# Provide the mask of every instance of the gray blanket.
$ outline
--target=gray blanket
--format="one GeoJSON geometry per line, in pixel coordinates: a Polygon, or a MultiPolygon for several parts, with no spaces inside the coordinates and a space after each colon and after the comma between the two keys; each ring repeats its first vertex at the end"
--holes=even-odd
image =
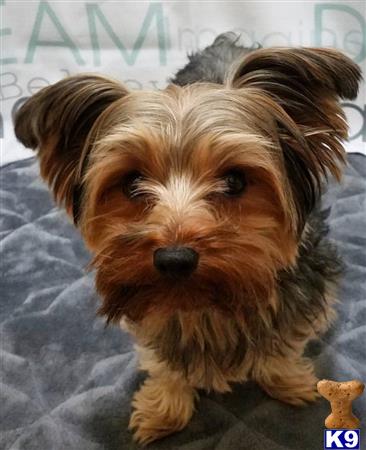
{"type": "MultiPolygon", "coordinates": [[[[74,450],[137,449],[127,429],[131,397],[145,376],[137,371],[137,362],[130,337],[115,327],[105,328],[103,320],[95,315],[99,303],[93,287],[93,274],[87,274],[85,270],[89,257],[78,233],[54,204],[39,177],[37,163],[32,159],[11,164],[1,169],[2,218],[1,223],[1,293],[0,312],[1,354],[0,449],[74,450]]],[[[282,450],[287,449],[319,450],[323,448],[323,423],[330,407],[325,400],[300,408],[292,407],[271,399],[253,383],[233,387],[233,393],[225,395],[203,395],[191,423],[184,431],[151,445],[150,449],[282,450]]],[[[331,331],[319,342],[310,346],[309,351],[315,359],[318,376],[339,380],[358,378],[366,382],[366,254],[366,157],[351,155],[342,187],[331,186],[325,201],[332,207],[330,215],[331,237],[336,240],[348,268],[340,289],[339,320],[331,331]]],[[[355,413],[366,423],[366,394],[354,402],[355,413]]]]}

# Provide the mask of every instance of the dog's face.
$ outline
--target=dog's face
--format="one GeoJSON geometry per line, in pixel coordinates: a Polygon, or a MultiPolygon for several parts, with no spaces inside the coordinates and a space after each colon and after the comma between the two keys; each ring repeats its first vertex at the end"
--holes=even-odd
{"type": "Polygon", "coordinates": [[[195,85],[183,88],[170,86],[166,91],[153,93],[135,92],[111,106],[100,120],[101,131],[89,157],[88,168],[85,173],[85,192],[80,223],[83,235],[95,255],[95,264],[98,268],[97,282],[104,295],[116,295],[112,303],[121,308],[125,299],[127,311],[134,316],[152,308],[163,311],[201,307],[211,303],[224,308],[238,306],[243,295],[249,301],[263,296],[271,290],[276,271],[294,262],[297,241],[293,232],[295,218],[291,191],[285,172],[282,152],[271,137],[276,126],[267,105],[258,106],[263,99],[255,89],[243,91],[208,85],[195,85]]]}
{"type": "Polygon", "coordinates": [[[275,283],[278,272],[295,264],[298,246],[305,223],[319,196],[322,179],[329,172],[338,177],[344,157],[341,141],[347,134],[347,127],[337,97],[354,98],[360,76],[358,68],[347,58],[335,51],[316,49],[273,49],[255,51],[232,68],[224,85],[196,84],[184,87],[172,86],[161,92],[129,92],[121,85],[105,78],[88,75],[68,78],[34,96],[21,108],[16,119],[16,134],[25,145],[39,148],[42,175],[50,184],[57,198],[75,218],[87,244],[94,254],[97,287],[104,300],[101,310],[112,321],[125,316],[137,321],[151,313],[168,314],[179,309],[187,310],[210,306],[237,313],[242,309],[276,307],[275,283]]]}

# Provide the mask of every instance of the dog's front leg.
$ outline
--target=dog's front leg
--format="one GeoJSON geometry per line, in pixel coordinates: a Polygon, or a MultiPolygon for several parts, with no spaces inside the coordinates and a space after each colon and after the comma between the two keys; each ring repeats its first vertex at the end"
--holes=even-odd
{"type": "Polygon", "coordinates": [[[318,380],[314,372],[313,364],[311,360],[300,355],[289,354],[276,357],[268,356],[257,361],[253,373],[253,377],[264,390],[272,397],[287,403],[295,405],[301,405],[310,402],[315,401],[319,396],[316,389],[316,384],[318,380]]]}
{"type": "Polygon", "coordinates": [[[134,410],[131,416],[129,427],[134,433],[134,439],[143,445],[182,429],[187,425],[194,411],[194,406],[195,400],[198,396],[196,392],[187,382],[181,374],[173,372],[166,367],[164,363],[158,362],[149,372],[149,376],[139,390],[135,394],[132,403],[134,410]]]}

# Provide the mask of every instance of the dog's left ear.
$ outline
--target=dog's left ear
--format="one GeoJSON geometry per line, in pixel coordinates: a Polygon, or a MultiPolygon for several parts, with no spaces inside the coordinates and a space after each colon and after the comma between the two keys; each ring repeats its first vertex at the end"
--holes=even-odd
{"type": "Polygon", "coordinates": [[[348,136],[348,129],[344,114],[339,103],[339,99],[354,99],[357,95],[361,74],[360,68],[350,59],[338,51],[330,49],[314,48],[273,48],[256,50],[250,53],[232,69],[227,78],[227,83],[230,87],[241,88],[252,88],[264,95],[264,100],[268,99],[278,126],[278,139],[283,150],[285,163],[289,179],[293,189],[299,215],[300,229],[315,204],[320,192],[322,180],[329,172],[339,180],[341,172],[340,167],[345,160],[345,155],[342,142],[348,136]]]}
{"type": "Polygon", "coordinates": [[[26,101],[17,112],[14,122],[16,136],[25,146],[36,150],[40,161],[41,176],[47,181],[57,202],[65,207],[66,211],[74,218],[74,223],[78,223],[82,193],[82,182],[83,168],[87,163],[87,158],[96,136],[93,130],[104,113],[108,112],[108,108],[128,95],[127,89],[117,81],[95,74],[80,74],[65,78],[56,83],[41,90],[26,101]]]}

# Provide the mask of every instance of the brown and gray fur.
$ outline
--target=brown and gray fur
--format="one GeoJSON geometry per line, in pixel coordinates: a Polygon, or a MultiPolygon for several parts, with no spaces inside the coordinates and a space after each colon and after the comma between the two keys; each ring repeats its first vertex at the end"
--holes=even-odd
{"type": "Polygon", "coordinates": [[[116,81],[92,74],[73,76],[41,91],[27,101],[18,112],[15,122],[16,136],[27,146],[38,150],[42,176],[49,184],[56,199],[73,218],[94,258],[91,264],[96,270],[96,287],[102,298],[100,312],[110,322],[119,323],[130,331],[136,340],[142,369],[150,375],[134,397],[130,426],[138,442],[147,443],[183,428],[193,415],[198,389],[228,392],[232,383],[254,379],[272,397],[297,405],[316,399],[316,378],[311,361],[302,355],[307,342],[326,330],[334,317],[335,288],[341,271],[341,264],[335,248],[326,238],[327,229],[318,207],[323,183],[330,174],[339,180],[345,159],[342,141],[347,138],[347,125],[339,102],[340,98],[355,98],[361,76],[359,68],[348,58],[335,50],[315,48],[246,49],[239,46],[232,34],[220,36],[210,47],[191,57],[187,66],[179,71],[165,90],[152,92],[132,92],[116,81]],[[184,279],[170,279],[157,270],[154,257],[157,250],[172,247],[192,248],[199,259],[194,272],[184,279]],[[233,183],[240,186],[233,196],[233,183]]]}

